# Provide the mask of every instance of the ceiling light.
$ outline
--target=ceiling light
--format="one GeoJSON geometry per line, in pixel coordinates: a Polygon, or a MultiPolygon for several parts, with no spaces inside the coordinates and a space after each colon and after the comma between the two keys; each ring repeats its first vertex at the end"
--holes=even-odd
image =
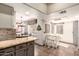
{"type": "Polygon", "coordinates": [[[62,14],[68,12],[65,10],[61,11],[58,13],[62,14]]]}
{"type": "Polygon", "coordinates": [[[29,15],[31,13],[29,12],[25,12],[26,15],[29,15]]]}

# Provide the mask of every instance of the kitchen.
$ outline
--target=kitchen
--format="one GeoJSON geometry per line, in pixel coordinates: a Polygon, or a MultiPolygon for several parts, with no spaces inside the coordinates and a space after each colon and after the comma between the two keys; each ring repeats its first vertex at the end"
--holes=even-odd
{"type": "Polygon", "coordinates": [[[78,27],[79,19],[78,21],[79,15],[78,17],[79,11],[78,13],[79,8],[79,4],[77,3],[0,3],[0,20],[1,18],[0,23],[0,56],[74,56],[79,55],[78,50],[79,50],[79,46],[78,27]]]}

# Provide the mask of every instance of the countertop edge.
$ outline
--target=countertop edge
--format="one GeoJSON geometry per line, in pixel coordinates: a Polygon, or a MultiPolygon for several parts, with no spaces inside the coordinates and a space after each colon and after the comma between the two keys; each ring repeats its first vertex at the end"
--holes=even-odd
{"type": "Polygon", "coordinates": [[[36,39],[35,37],[28,37],[24,38],[18,38],[10,40],[2,41],[0,41],[0,49],[4,49],[9,47],[14,46],[25,43],[33,41],[37,40],[36,39]]]}

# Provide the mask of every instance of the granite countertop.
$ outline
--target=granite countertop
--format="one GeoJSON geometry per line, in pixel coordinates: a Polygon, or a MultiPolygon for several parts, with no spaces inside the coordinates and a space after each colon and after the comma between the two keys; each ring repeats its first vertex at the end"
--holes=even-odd
{"type": "Polygon", "coordinates": [[[12,46],[17,45],[23,43],[25,43],[36,40],[38,38],[36,38],[32,36],[28,37],[20,38],[18,38],[10,40],[0,41],[0,49],[6,48],[12,46]]]}

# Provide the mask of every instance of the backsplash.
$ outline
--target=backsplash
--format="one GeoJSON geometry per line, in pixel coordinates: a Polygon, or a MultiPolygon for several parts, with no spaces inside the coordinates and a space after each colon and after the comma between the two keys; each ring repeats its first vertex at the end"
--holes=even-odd
{"type": "Polygon", "coordinates": [[[12,39],[15,39],[16,37],[16,30],[11,28],[0,28],[0,41],[12,39]]]}

